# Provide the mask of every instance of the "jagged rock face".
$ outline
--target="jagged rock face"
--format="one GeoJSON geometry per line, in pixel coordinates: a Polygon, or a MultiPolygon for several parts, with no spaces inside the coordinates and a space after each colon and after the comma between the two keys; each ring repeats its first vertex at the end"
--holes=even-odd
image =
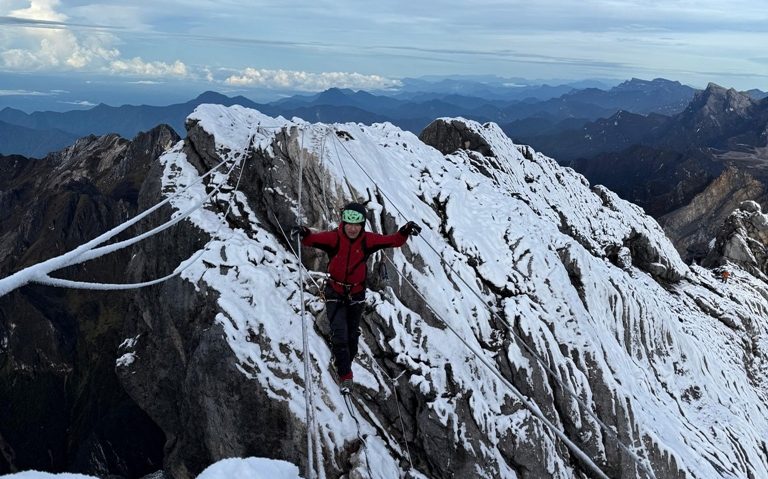
{"type": "Polygon", "coordinates": [[[768,278],[768,218],[762,211],[760,204],[754,201],[748,200],[740,203],[738,207],[724,221],[717,234],[713,247],[706,258],[703,264],[711,266],[720,266],[729,262],[735,264],[759,277],[768,278]]]}
{"type": "Polygon", "coordinates": [[[530,139],[530,143],[537,149],[543,149],[562,164],[573,167],[588,178],[591,183],[603,184],[625,199],[641,206],[651,215],[658,218],[688,205],[696,195],[702,192],[728,167],[740,169],[765,183],[768,179],[766,168],[768,156],[768,102],[753,100],[746,94],[710,84],[705,91],[698,92],[684,111],[672,117],[630,115],[622,112],[609,119],[586,124],[581,129],[530,139]]]}
{"type": "Polygon", "coordinates": [[[743,145],[764,146],[766,138],[761,136],[766,124],[766,109],[764,103],[754,101],[748,95],[710,83],[705,90],[697,94],[686,109],[679,116],[657,143],[682,151],[694,145],[726,149],[740,149],[743,145]]]}
{"type": "MultiPolygon", "coordinates": [[[[592,294],[593,255],[632,274],[645,270],[664,284],[683,280],[685,269],[641,213],[601,187],[590,190],[582,178],[526,148],[506,144],[496,127],[456,121],[434,123],[434,138],[450,139],[436,147],[449,153],[445,159],[410,135],[384,128],[369,133],[356,124],[333,128],[290,125],[259,133],[243,173],[242,194],[227,222],[242,233],[206,232],[216,240],[200,266],[186,277],[197,289],[166,290],[175,303],[139,302],[132,328],[126,328],[126,337],[136,340],[122,351],[135,359],[117,367],[124,387],[166,433],[165,469],[178,478],[192,477],[206,464],[231,455],[270,455],[303,464],[304,424],[294,398],[301,397],[300,344],[296,331],[297,288],[278,273],[294,266],[277,226],[296,222],[297,172],[301,167],[304,177],[303,217],[311,227],[328,227],[343,202],[373,192],[372,228],[391,232],[398,222],[380,190],[363,185],[348,162],[345,180],[336,176],[341,158],[321,158],[325,136],[358,154],[373,147],[395,148],[428,162],[413,168],[421,182],[422,221],[430,226],[430,241],[446,241],[448,259],[459,252],[467,263],[453,263],[481,284],[488,304],[500,304],[525,337],[536,343],[538,318],[513,311],[544,292],[524,292],[547,274],[524,265],[537,237],[518,231],[539,216],[560,239],[550,267],[566,274],[574,296],[560,307],[593,311],[599,309],[592,294]],[[510,250],[491,253],[472,240],[458,223],[469,197],[488,193],[489,184],[509,193],[512,220],[505,234],[510,250]],[[499,254],[517,258],[508,278],[495,274],[488,260],[499,254]],[[439,166],[462,165],[461,188],[451,185],[453,174],[441,176],[439,166]],[[588,212],[581,218],[560,201],[570,195],[588,212]],[[463,149],[468,137],[482,152],[463,149]],[[367,144],[369,134],[381,135],[367,144]],[[251,244],[245,253],[238,245],[251,244]]],[[[400,283],[373,283],[372,304],[363,330],[364,345],[356,375],[378,379],[362,383],[354,406],[369,431],[365,444],[359,443],[351,420],[340,403],[327,367],[327,339],[322,336],[322,313],[311,337],[320,359],[315,366],[322,392],[319,406],[323,467],[327,474],[365,474],[365,464],[375,449],[389,452],[373,460],[386,471],[403,467],[402,441],[407,440],[415,472],[431,477],[583,477],[586,469],[510,395],[493,393],[495,380],[475,366],[470,355],[445,361],[433,341],[453,351],[443,325],[415,291],[400,283]],[[490,397],[500,410],[486,410],[490,397]],[[466,374],[478,375],[478,384],[466,374]]],[[[498,319],[487,321],[487,311],[458,283],[439,295],[454,296],[470,319],[466,332],[497,358],[494,364],[526,395],[562,426],[613,477],[638,477],[639,471],[613,446],[604,447],[598,426],[580,414],[565,394],[551,391],[544,371],[522,365],[535,360],[518,346],[498,319]]],[[[165,175],[197,165],[200,172],[218,163],[225,154],[239,154],[237,144],[221,140],[230,136],[207,118],[191,122],[187,141],[172,157],[184,156],[184,162],[165,159],[165,175]]],[[[608,374],[597,351],[574,350],[566,354],[582,358],[595,411],[625,438],[632,438],[636,418],[605,379],[608,374]]],[[[409,243],[405,256],[391,255],[398,269],[412,269],[414,280],[439,266],[427,263],[427,252],[409,243]]],[[[658,477],[684,477],[676,461],[657,444],[647,443],[647,453],[658,477]]],[[[304,264],[322,270],[322,256],[308,253],[304,264]]],[[[549,356],[569,346],[542,345],[539,353],[549,356]]],[[[492,227],[487,207],[475,221],[492,227]]],[[[315,315],[323,310],[315,298],[309,306],[315,315]]],[[[235,110],[215,111],[229,122],[235,110]]],[[[650,349],[674,347],[664,341],[650,349]]]]}
{"type": "Polygon", "coordinates": [[[658,217],[676,210],[687,205],[696,195],[700,193],[724,170],[724,165],[707,152],[696,150],[681,153],[640,146],[634,146],[621,152],[601,154],[589,159],[575,161],[572,165],[575,169],[586,176],[592,183],[604,185],[622,197],[640,206],[650,215],[658,217]]]}
{"type": "MultiPolygon", "coordinates": [[[[255,287],[248,270],[290,264],[277,225],[295,223],[298,168],[304,168],[304,220],[313,227],[325,227],[335,219],[335,209],[349,199],[344,189],[354,198],[365,197],[365,189],[351,177],[340,179],[329,172],[341,158],[326,160],[317,156],[327,138],[359,153],[366,134],[360,126],[300,128],[291,124],[273,131],[259,131],[242,179],[243,196],[228,223],[242,228],[249,239],[261,239],[265,253],[249,252],[245,264],[232,258],[244,254],[235,247],[244,237],[221,238],[190,278],[204,294],[222,294],[218,318],[207,327],[193,326],[194,334],[165,333],[137,322],[136,344],[130,348],[137,360],[119,371],[132,396],[145,406],[171,439],[165,467],[179,477],[192,476],[202,463],[233,454],[268,454],[303,463],[299,448],[304,430],[299,410],[279,406],[273,396],[300,396],[299,353],[295,332],[273,324],[275,311],[265,316],[263,300],[246,288],[233,296],[215,277],[222,274],[255,287]],[[209,364],[221,365],[212,372],[189,359],[176,361],[195,381],[175,382],[162,373],[162,381],[155,381],[157,366],[179,355],[175,350],[194,351],[203,348],[209,364]],[[191,403],[167,420],[169,404],[191,403]],[[162,392],[145,386],[170,382],[174,385],[162,392]],[[292,447],[267,441],[275,437],[284,438],[292,447]],[[258,413],[267,403],[275,406],[267,415],[258,413]],[[226,389],[210,387],[211,381],[226,383],[226,389]],[[243,308],[253,310],[245,318],[235,312],[243,308]],[[312,148],[301,150],[304,135],[312,148]],[[231,351],[221,342],[222,327],[231,351]],[[197,419],[195,429],[186,425],[193,416],[197,419]],[[232,308],[232,301],[243,301],[244,306],[232,308]],[[246,399],[257,398],[259,409],[246,399]],[[222,347],[210,348],[211,340],[222,347]]],[[[429,477],[500,475],[530,477],[581,477],[583,467],[565,458],[569,454],[514,401],[497,397],[504,416],[518,417],[522,435],[500,429],[476,415],[482,404],[469,397],[463,363],[454,359],[443,368],[436,349],[424,345],[423,356],[403,359],[414,353],[393,348],[393,343],[427,340],[445,329],[418,294],[400,282],[390,283],[391,293],[372,282],[374,303],[364,327],[365,351],[357,373],[382,379],[360,385],[364,393],[354,403],[365,422],[375,425],[374,437],[403,462],[398,442],[407,439],[415,469],[429,477]],[[446,421],[436,404],[448,399],[453,420],[446,421]],[[414,317],[392,316],[394,298],[414,317]],[[402,374],[411,379],[390,383],[385,378],[402,374]]],[[[458,121],[436,123],[432,128],[438,138],[454,138],[439,148],[447,151],[474,139],[487,155],[465,150],[452,152],[449,162],[461,162],[491,183],[511,181],[508,188],[540,193],[533,202],[517,192],[517,196],[540,214],[552,218],[560,230],[578,245],[608,259],[607,250],[615,246],[630,269],[633,263],[656,272],[663,281],[679,281],[684,268],[657,239],[639,215],[633,228],[618,228],[605,239],[597,240],[594,227],[608,232],[613,228],[599,225],[626,208],[613,194],[598,188],[591,194],[581,178],[565,170],[552,177],[547,171],[557,165],[527,149],[511,151],[524,163],[511,165],[508,152],[497,152],[486,139],[501,134],[496,126],[488,125],[486,130],[458,121]],[[597,223],[587,225],[563,210],[547,195],[568,190],[573,181],[588,198],[597,223]],[[511,168],[522,167],[519,176],[509,176],[511,168]]],[[[320,425],[322,443],[325,472],[332,475],[348,470],[357,475],[367,460],[354,433],[348,429],[351,419],[339,411],[326,363],[317,364],[324,405],[335,419],[320,425]]],[[[204,169],[218,163],[224,154],[239,154],[237,146],[224,142],[209,119],[189,122],[188,141],[175,157],[183,152],[186,164],[204,169]]],[[[423,198],[435,218],[426,220],[444,235],[455,250],[471,256],[473,247],[449,222],[461,211],[453,198],[436,194],[445,187],[433,185],[423,198]]],[[[499,366],[529,395],[555,415],[571,410],[567,400],[555,399],[543,384],[542,377],[500,359],[499,366]]],[[[393,129],[375,141],[383,148],[399,148],[417,155],[436,158],[436,152],[409,135],[393,129]]],[[[261,285],[260,295],[286,297],[272,306],[296,308],[296,286],[278,279],[261,285]]],[[[371,189],[376,206],[371,221],[376,230],[392,231],[397,221],[378,190],[371,189]]],[[[482,281],[491,302],[514,299],[519,286],[491,276],[482,281]]],[[[502,330],[482,332],[483,344],[499,353],[513,346],[502,330]]],[[[573,282],[587,273],[579,250],[564,247],[573,282]]],[[[607,463],[616,476],[635,477],[636,470],[618,460],[618,451],[609,451],[607,463]]],[[[428,271],[420,252],[408,245],[406,252],[415,270],[428,271]]],[[[602,411],[615,411],[613,393],[607,391],[599,400],[602,411]]],[[[318,254],[309,254],[304,260],[312,269],[323,267],[318,254]]],[[[327,342],[322,336],[322,316],[313,334],[312,344],[327,342]]],[[[602,448],[596,441],[582,444],[592,454],[600,457],[602,448]]],[[[584,423],[565,418],[566,429],[583,431],[584,423]]],[[[484,272],[485,258],[467,261],[468,266],[484,272]]],[[[396,466],[389,457],[381,457],[383,468],[396,466]]],[[[469,178],[468,189],[486,187],[469,178]]],[[[479,398],[490,392],[483,386],[475,391],[479,398]]],[[[224,119],[235,112],[215,110],[224,119]]],[[[176,162],[167,172],[186,167],[176,162]]],[[[619,420],[614,425],[621,430],[627,425],[619,420]]],[[[626,214],[641,215],[640,211],[629,209],[626,214]]]]}
{"type": "MultiPolygon", "coordinates": [[[[302,461],[301,451],[296,445],[305,443],[302,425],[285,404],[275,400],[258,382],[248,380],[227,341],[227,333],[217,320],[219,293],[203,283],[195,284],[174,280],[160,286],[158,290],[140,294],[126,324],[123,336],[134,339],[130,346],[121,350],[120,354],[130,352],[131,361],[118,366],[117,371],[123,386],[161,428],[166,438],[163,467],[175,479],[193,478],[214,461],[230,457],[281,457],[296,464],[302,461]]],[[[187,138],[181,147],[190,162],[204,172],[222,161],[222,154],[212,134],[189,121],[187,138]]],[[[242,191],[252,192],[246,201],[263,205],[265,184],[273,184],[267,171],[272,170],[274,160],[256,152],[258,161],[250,161],[243,175],[242,191]]],[[[181,241],[183,251],[191,252],[210,239],[210,233],[199,231],[152,239],[145,257],[174,255],[181,241]]],[[[275,346],[257,328],[243,331],[251,342],[261,344],[266,352],[275,346]]],[[[223,246],[212,250],[219,261],[225,261],[221,271],[238,268],[238,260],[228,257],[223,246]]],[[[256,219],[235,211],[228,219],[232,227],[254,228],[247,221],[256,219]]],[[[269,201],[259,212],[280,211],[279,215],[285,217],[289,207],[275,210],[269,201]]],[[[275,175],[289,184],[288,169],[275,169],[275,175]]],[[[165,273],[154,269],[144,272],[151,278],[165,273]]],[[[283,144],[298,148],[295,138],[283,144]]],[[[203,257],[204,268],[214,267],[203,257]]],[[[264,221],[275,221],[265,213],[264,221]]]]}
{"type": "Polygon", "coordinates": [[[425,128],[419,136],[419,139],[423,142],[434,147],[444,154],[450,154],[455,152],[460,149],[476,151],[485,156],[493,156],[493,152],[485,139],[480,135],[468,128],[464,122],[460,120],[452,120],[449,122],[437,121],[432,123],[425,128]]]}
{"type": "Polygon", "coordinates": [[[762,201],[768,200],[765,184],[748,173],[732,168],[725,171],[702,192],[693,198],[690,204],[660,218],[660,222],[682,256],[690,260],[701,261],[710,253],[710,244],[718,235],[727,217],[744,201],[755,199],[762,201]]]}
{"type": "MultiPolygon", "coordinates": [[[[119,292],[110,294],[59,289],[30,285],[0,298],[0,426],[0,473],[33,468],[52,471],[74,470],[97,475],[120,474],[133,478],[159,468],[162,457],[163,433],[123,391],[114,373],[114,361],[132,294],[119,292]]],[[[37,161],[15,156],[0,159],[0,277],[70,250],[137,213],[142,189],[158,178],[149,174],[152,164],[178,137],[167,127],[159,127],[130,141],[112,135],[83,138],[66,150],[37,161]]],[[[124,269],[133,252],[127,251],[62,271],[61,275],[78,280],[124,282],[134,276],[124,269]]]]}

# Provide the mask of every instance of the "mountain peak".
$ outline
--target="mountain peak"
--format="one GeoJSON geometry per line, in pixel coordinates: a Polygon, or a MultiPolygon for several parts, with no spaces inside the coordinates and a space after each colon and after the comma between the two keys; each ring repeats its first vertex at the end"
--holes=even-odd
{"type": "Polygon", "coordinates": [[[669,80],[662,78],[656,78],[652,80],[646,80],[633,77],[629,80],[625,81],[614,87],[614,90],[633,90],[649,88],[657,89],[661,87],[680,87],[684,86],[680,82],[669,80]]]}
{"type": "Polygon", "coordinates": [[[227,96],[217,92],[208,90],[204,92],[194,99],[203,103],[221,103],[229,99],[227,96]]]}
{"type": "Polygon", "coordinates": [[[746,94],[739,92],[732,88],[727,89],[714,83],[710,82],[704,90],[692,101],[692,106],[698,103],[699,108],[706,107],[723,110],[733,111],[735,110],[742,111],[754,104],[753,100],[746,94]]]}
{"type": "Polygon", "coordinates": [[[355,93],[352,89],[345,89],[334,87],[326,90],[322,92],[318,95],[318,99],[321,98],[331,99],[346,98],[355,93]]]}

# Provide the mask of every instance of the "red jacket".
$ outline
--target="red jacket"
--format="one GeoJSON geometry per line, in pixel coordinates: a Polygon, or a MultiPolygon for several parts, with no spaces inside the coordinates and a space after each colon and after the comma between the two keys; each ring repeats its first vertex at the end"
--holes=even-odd
{"type": "Polygon", "coordinates": [[[364,291],[367,274],[367,260],[370,255],[382,249],[390,247],[399,247],[406,243],[407,236],[399,232],[389,235],[385,235],[364,231],[354,240],[350,240],[343,231],[343,223],[335,230],[309,234],[302,241],[303,245],[317,248],[326,252],[329,256],[328,271],[331,279],[330,286],[339,294],[345,294],[345,286],[349,286],[349,295],[364,291]]]}

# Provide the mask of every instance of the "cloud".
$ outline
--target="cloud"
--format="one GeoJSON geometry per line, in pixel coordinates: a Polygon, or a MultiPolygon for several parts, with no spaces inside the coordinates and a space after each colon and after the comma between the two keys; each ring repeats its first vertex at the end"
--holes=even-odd
{"type": "MultiPolygon", "coordinates": [[[[158,61],[146,61],[139,57],[128,59],[122,58],[121,52],[114,45],[121,41],[110,30],[121,30],[109,27],[71,23],[68,16],[57,11],[59,0],[29,0],[28,7],[9,11],[7,16],[0,16],[0,23],[10,25],[15,28],[4,28],[0,33],[0,67],[14,71],[75,70],[155,77],[167,76],[182,77],[187,76],[187,66],[179,60],[169,63],[158,61]]],[[[0,15],[4,13],[3,5],[10,2],[0,0],[0,15]]]]}
{"type": "Polygon", "coordinates": [[[365,75],[357,73],[335,72],[312,73],[299,71],[273,70],[247,68],[239,74],[229,76],[224,82],[229,85],[236,86],[249,86],[278,89],[288,89],[306,91],[321,91],[333,87],[359,89],[377,89],[388,88],[399,85],[401,81],[386,78],[378,75],[365,75]]]}
{"type": "Polygon", "coordinates": [[[137,81],[132,81],[126,82],[130,84],[149,85],[159,85],[167,83],[163,81],[147,80],[139,80],[137,81]]]}
{"type": "Polygon", "coordinates": [[[158,61],[154,61],[146,62],[139,57],[128,60],[116,60],[111,62],[109,66],[109,71],[114,74],[125,74],[141,76],[160,77],[172,76],[179,77],[184,77],[188,75],[188,71],[186,65],[182,62],[178,60],[170,64],[158,61]]]}
{"type": "Polygon", "coordinates": [[[55,11],[54,7],[58,6],[60,2],[57,0],[31,0],[29,7],[21,9],[13,10],[9,13],[9,16],[16,17],[24,19],[37,20],[56,22],[61,22],[67,20],[67,16],[55,11]]]}
{"type": "Polygon", "coordinates": [[[58,103],[60,103],[78,106],[85,107],[91,107],[96,106],[96,104],[86,100],[83,100],[79,101],[62,101],[58,103]]]}
{"type": "Polygon", "coordinates": [[[0,90],[0,96],[51,96],[59,94],[53,91],[49,92],[32,91],[30,90],[16,89],[14,90],[0,90]]]}

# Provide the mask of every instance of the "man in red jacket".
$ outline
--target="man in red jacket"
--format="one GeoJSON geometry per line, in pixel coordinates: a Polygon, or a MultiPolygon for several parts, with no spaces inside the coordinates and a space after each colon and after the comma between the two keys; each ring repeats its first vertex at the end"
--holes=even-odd
{"type": "Polygon", "coordinates": [[[328,269],[329,278],[325,288],[326,310],[330,325],[335,366],[341,383],[342,393],[348,393],[353,383],[351,364],[357,352],[360,320],[364,309],[367,271],[367,260],[371,254],[385,248],[402,246],[409,236],[418,235],[421,229],[417,224],[411,221],[402,226],[395,234],[383,235],[365,231],[366,209],[361,203],[349,203],[342,211],[342,222],[336,230],[314,233],[304,226],[296,226],[292,232],[301,236],[303,245],[320,249],[326,252],[329,258],[328,269]]]}

